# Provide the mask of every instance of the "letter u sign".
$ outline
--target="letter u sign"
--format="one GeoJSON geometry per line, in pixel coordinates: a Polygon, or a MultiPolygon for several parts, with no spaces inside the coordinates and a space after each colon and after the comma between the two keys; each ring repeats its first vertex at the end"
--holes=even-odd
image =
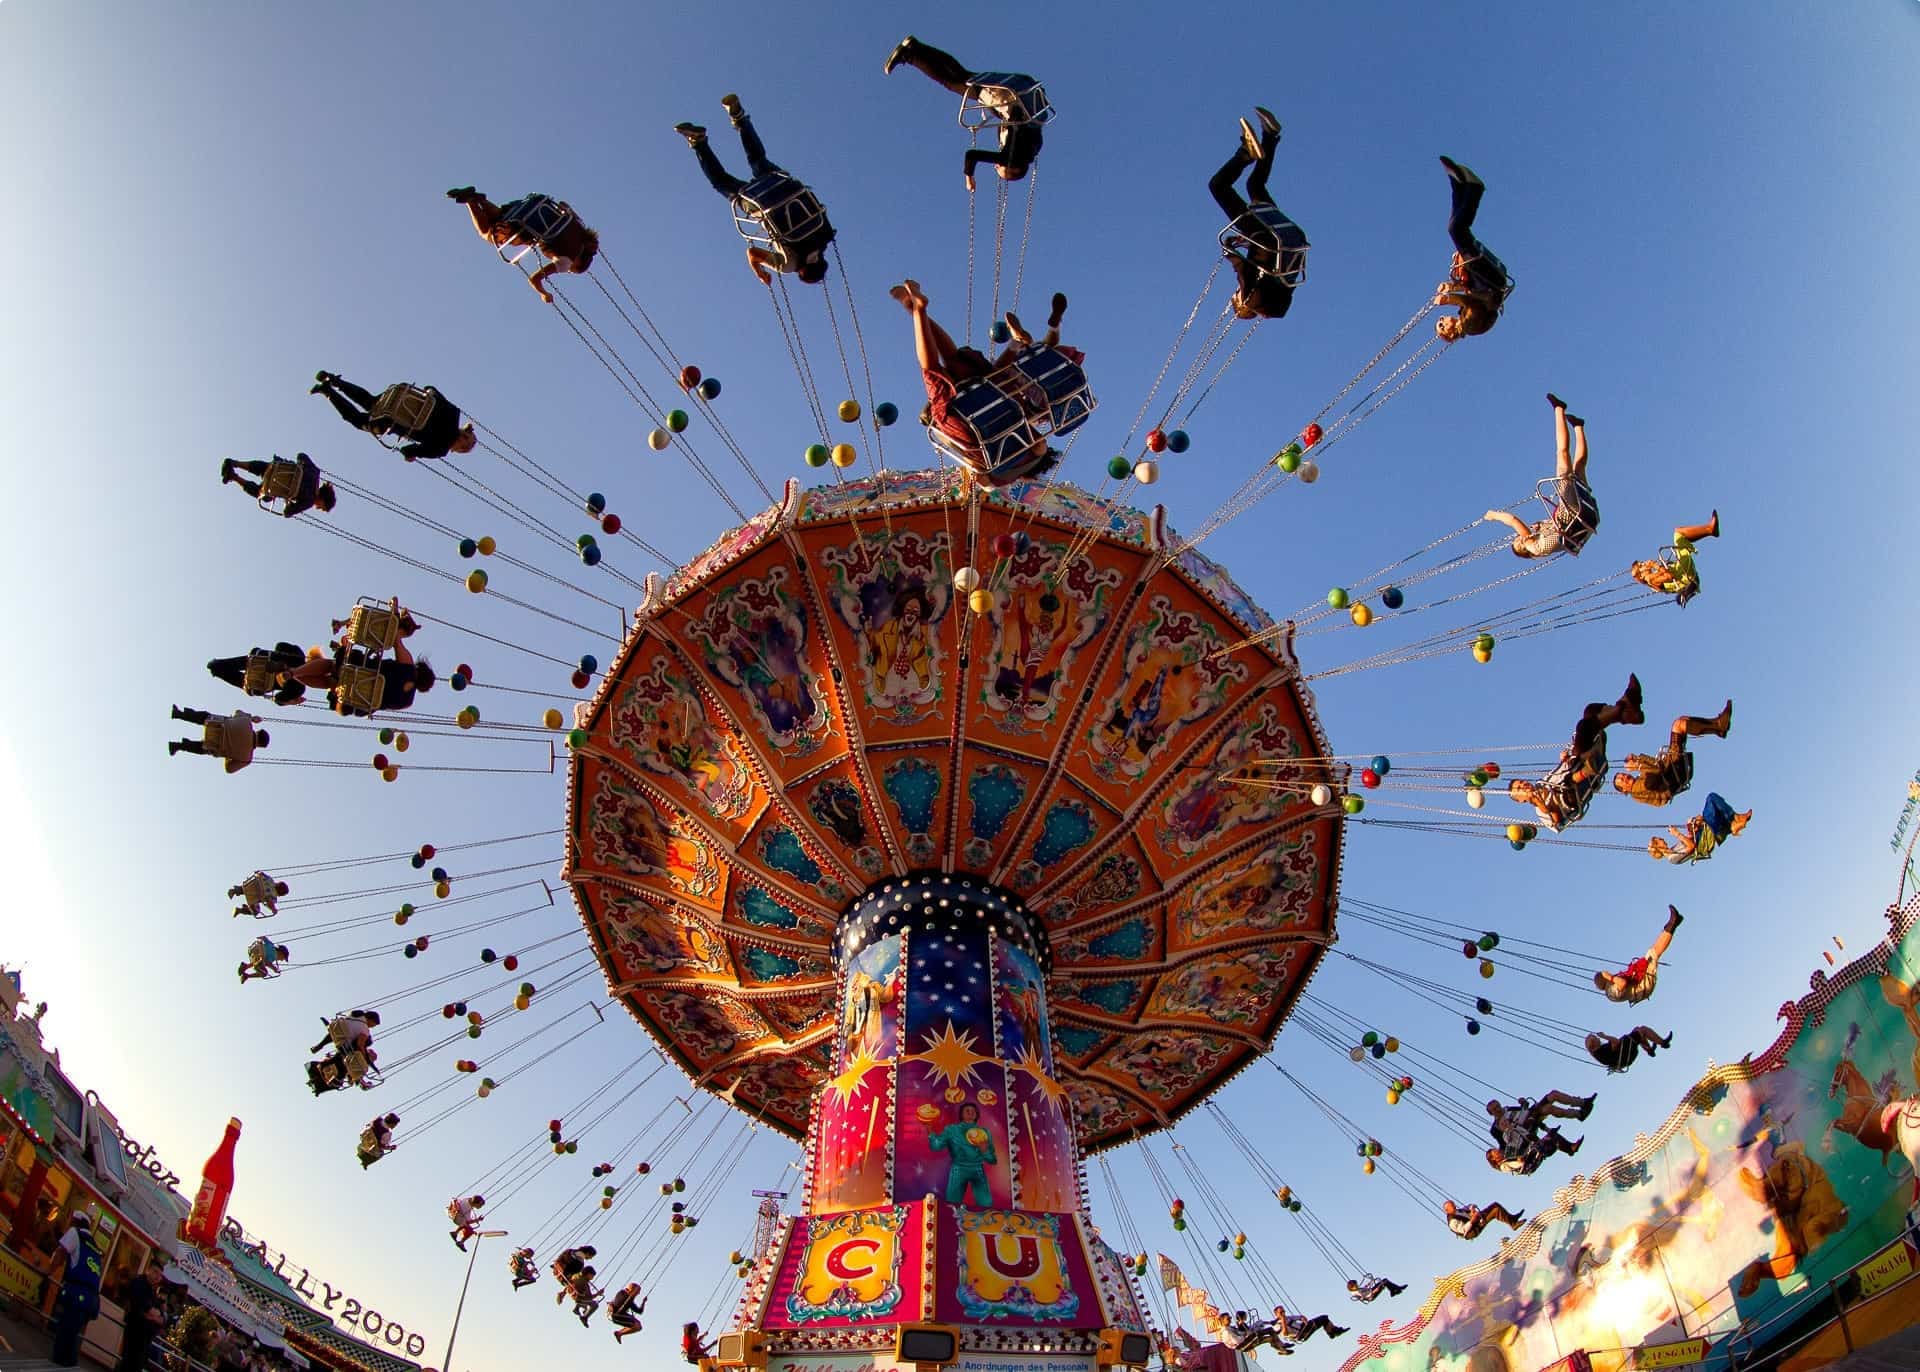
{"type": "Polygon", "coordinates": [[[1041,1256],[1038,1242],[1032,1236],[1013,1236],[1002,1234],[982,1234],[986,1262],[997,1274],[1010,1280],[1024,1280],[1035,1276],[1041,1268],[1041,1256]]]}

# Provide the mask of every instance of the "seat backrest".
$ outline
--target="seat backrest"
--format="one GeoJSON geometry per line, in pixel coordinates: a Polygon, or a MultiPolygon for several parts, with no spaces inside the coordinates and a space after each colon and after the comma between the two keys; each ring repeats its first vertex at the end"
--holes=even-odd
{"type": "Polygon", "coordinates": [[[406,383],[397,383],[387,387],[376,400],[369,413],[369,423],[378,423],[387,429],[407,433],[417,433],[426,423],[434,408],[435,396],[429,389],[406,383]]]}
{"type": "Polygon", "coordinates": [[[788,244],[802,241],[817,234],[826,223],[826,213],[821,202],[811,189],[785,171],[775,170],[753,180],[736,193],[733,199],[736,222],[744,236],[752,240],[788,244]]]}
{"type": "Polygon", "coordinates": [[[1218,241],[1227,252],[1248,249],[1277,252],[1281,263],[1275,275],[1287,285],[1298,286],[1306,280],[1307,252],[1311,245],[1303,229],[1273,204],[1262,202],[1253,204],[1222,229],[1218,241]]]}
{"type": "Polygon", "coordinates": [[[502,217],[502,222],[512,229],[515,237],[530,240],[537,244],[546,245],[575,222],[576,217],[569,204],[540,194],[525,197],[509,206],[502,217]]]}
{"type": "Polygon", "coordinates": [[[1004,124],[1048,123],[1055,113],[1043,86],[1032,76],[1022,73],[1000,72],[976,73],[964,92],[959,120],[963,127],[974,129],[1004,124]]]}
{"type": "Polygon", "coordinates": [[[346,664],[339,667],[335,691],[335,712],[341,714],[371,714],[378,710],[383,700],[385,679],[379,670],[374,667],[346,664]]]}

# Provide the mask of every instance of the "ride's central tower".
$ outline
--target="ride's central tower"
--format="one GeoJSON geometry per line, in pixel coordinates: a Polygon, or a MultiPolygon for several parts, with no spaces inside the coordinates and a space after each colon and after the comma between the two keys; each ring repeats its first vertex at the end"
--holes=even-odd
{"type": "Polygon", "coordinates": [[[933,1323],[966,1331],[968,1348],[1049,1353],[1067,1360],[1094,1353],[1103,1330],[1143,1328],[1124,1272],[1087,1224],[1079,1148],[1070,1097],[1054,1076],[1045,987],[1052,960],[1044,928],[1013,894],[972,877],[933,873],[881,882],[851,904],[837,927],[835,949],[840,1009],[831,1050],[834,1071],[815,1098],[806,1144],[807,1205],[760,1265],[746,1297],[749,1320],[777,1351],[886,1350],[898,1328],[933,1323]]]}
{"type": "Polygon", "coordinates": [[[971,878],[930,874],[883,883],[854,903],[839,924],[836,956],[842,1007],[834,1047],[835,1074],[816,1098],[810,1134],[808,1209],[817,1216],[928,1196],[961,1209],[1069,1213],[1083,1208],[1071,1106],[1054,1075],[1044,985],[1050,962],[1045,933],[1017,897],[971,878]]]}

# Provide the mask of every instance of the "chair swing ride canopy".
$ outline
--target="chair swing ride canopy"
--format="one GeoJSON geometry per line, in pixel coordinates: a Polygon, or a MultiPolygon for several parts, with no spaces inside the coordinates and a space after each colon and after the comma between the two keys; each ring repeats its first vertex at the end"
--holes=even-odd
{"type": "Polygon", "coordinates": [[[1217,566],[1191,550],[1172,559],[1162,519],[1060,484],[1026,482],[984,493],[950,467],[799,490],[723,538],[650,593],[598,693],[581,709],[569,785],[567,878],[611,990],[694,1081],[782,1132],[802,1137],[816,1090],[832,1075],[840,1010],[835,957],[840,918],[870,889],[913,873],[967,876],[1019,899],[1039,925],[1050,965],[1045,994],[1055,1070],[1088,1152],[1168,1126],[1267,1049],[1332,938],[1342,834],[1340,805],[1312,806],[1307,786],[1340,779],[1285,640],[1233,646],[1272,623],[1217,566]],[[1248,787],[1223,779],[1247,760],[1301,757],[1297,787],[1248,787]],[[991,603],[976,613],[953,574],[974,567],[991,603]]]}

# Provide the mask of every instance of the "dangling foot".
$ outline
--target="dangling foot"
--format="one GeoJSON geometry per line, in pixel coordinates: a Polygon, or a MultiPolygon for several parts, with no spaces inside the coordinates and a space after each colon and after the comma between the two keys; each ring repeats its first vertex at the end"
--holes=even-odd
{"type": "Polygon", "coordinates": [[[1563,1150],[1567,1156],[1572,1156],[1578,1153],[1584,1142],[1584,1135],[1583,1137],[1571,1141],[1563,1150]]]}
{"type": "Polygon", "coordinates": [[[221,479],[223,484],[232,483],[236,478],[236,463],[232,460],[223,460],[221,464],[221,479]]]}
{"type": "Polygon", "coordinates": [[[1350,1328],[1346,1327],[1328,1324],[1327,1332],[1329,1339],[1338,1338],[1350,1332],[1350,1328]]]}
{"type": "Polygon", "coordinates": [[[169,741],[168,746],[168,753],[170,757],[176,755],[181,747],[178,741],[169,741]]]}
{"type": "Polygon", "coordinates": [[[1706,537],[1718,537],[1720,533],[1720,518],[1716,509],[1712,513],[1706,537]]]}
{"type": "Polygon", "coordinates": [[[1051,296],[1050,309],[1047,324],[1049,331],[1055,330],[1059,328],[1068,306],[1068,298],[1062,293],[1056,292],[1051,296]]]}
{"type": "Polygon", "coordinates": [[[1246,155],[1249,159],[1257,161],[1261,154],[1261,146],[1250,122],[1243,118],[1239,122],[1242,145],[1246,155]]]}
{"type": "Polygon", "coordinates": [[[1470,169],[1443,155],[1439,159],[1451,180],[1461,184],[1484,186],[1484,182],[1470,169]]]}
{"type": "Polygon", "coordinates": [[[1741,834],[1750,821],[1753,813],[1751,809],[1747,811],[1735,814],[1730,825],[1729,836],[1736,836],[1741,834]]]}
{"type": "Polygon", "coordinates": [[[1030,346],[1033,341],[1031,334],[1025,328],[1014,312],[1010,310],[1005,313],[1003,317],[1012,338],[1022,346],[1030,346]]]}
{"type": "Polygon", "coordinates": [[[917,41],[913,35],[909,34],[899,42],[889,55],[883,66],[883,75],[888,75],[905,60],[917,41]]]}
{"type": "Polygon", "coordinates": [[[688,121],[683,121],[674,125],[674,130],[686,139],[690,147],[697,146],[707,138],[707,131],[705,127],[688,121]]]}
{"type": "Polygon", "coordinates": [[[918,282],[912,279],[908,279],[890,289],[889,294],[910,311],[926,308],[927,301],[918,282]]]}
{"type": "Polygon", "coordinates": [[[1668,934],[1674,933],[1683,922],[1684,916],[1678,911],[1676,907],[1669,904],[1669,919],[1663,927],[1668,934]]]}
{"type": "Polygon", "coordinates": [[[743,109],[737,94],[729,93],[721,98],[721,106],[732,122],[737,124],[743,116],[743,109]]]}
{"type": "MultiPolygon", "coordinates": [[[[187,714],[177,706],[171,706],[171,718],[175,720],[187,720],[187,714]]],[[[240,892],[240,888],[237,887],[229,893],[237,896],[240,892]]]]}
{"type": "Polygon", "coordinates": [[[447,198],[455,202],[463,205],[478,197],[476,189],[473,185],[449,189],[446,193],[447,198]]]}
{"type": "Polygon", "coordinates": [[[1547,392],[1546,397],[1551,407],[1557,410],[1563,411],[1567,409],[1566,402],[1552,392],[1547,392]]]}
{"type": "Polygon", "coordinates": [[[1643,692],[1636,674],[1631,674],[1626,689],[1618,703],[1620,713],[1619,722],[1634,725],[1645,723],[1642,707],[1643,692]]]}
{"type": "Polygon", "coordinates": [[[1256,115],[1265,134],[1277,142],[1280,136],[1282,128],[1281,123],[1275,115],[1269,109],[1259,106],[1255,106],[1256,115]]]}
{"type": "Polygon", "coordinates": [[[1584,419],[1569,412],[1566,416],[1566,422],[1572,428],[1579,429],[1584,427],[1584,419]]]}
{"type": "MultiPolygon", "coordinates": [[[[1672,1042],[1672,1034],[1670,1033],[1663,1037],[1657,1036],[1659,1044],[1662,1049],[1670,1049],[1672,1042]]],[[[1651,1056],[1651,1049],[1648,1054],[1651,1056]]]]}
{"type": "Polygon", "coordinates": [[[1732,703],[1730,699],[1724,704],[1722,711],[1715,716],[1713,722],[1714,730],[1718,736],[1724,739],[1729,735],[1732,713],[1732,703]]]}
{"type": "Polygon", "coordinates": [[[1582,1103],[1579,1109],[1577,1117],[1584,1121],[1589,1117],[1596,1101],[1597,1097],[1592,1094],[1582,1099],[1582,1103]]]}

